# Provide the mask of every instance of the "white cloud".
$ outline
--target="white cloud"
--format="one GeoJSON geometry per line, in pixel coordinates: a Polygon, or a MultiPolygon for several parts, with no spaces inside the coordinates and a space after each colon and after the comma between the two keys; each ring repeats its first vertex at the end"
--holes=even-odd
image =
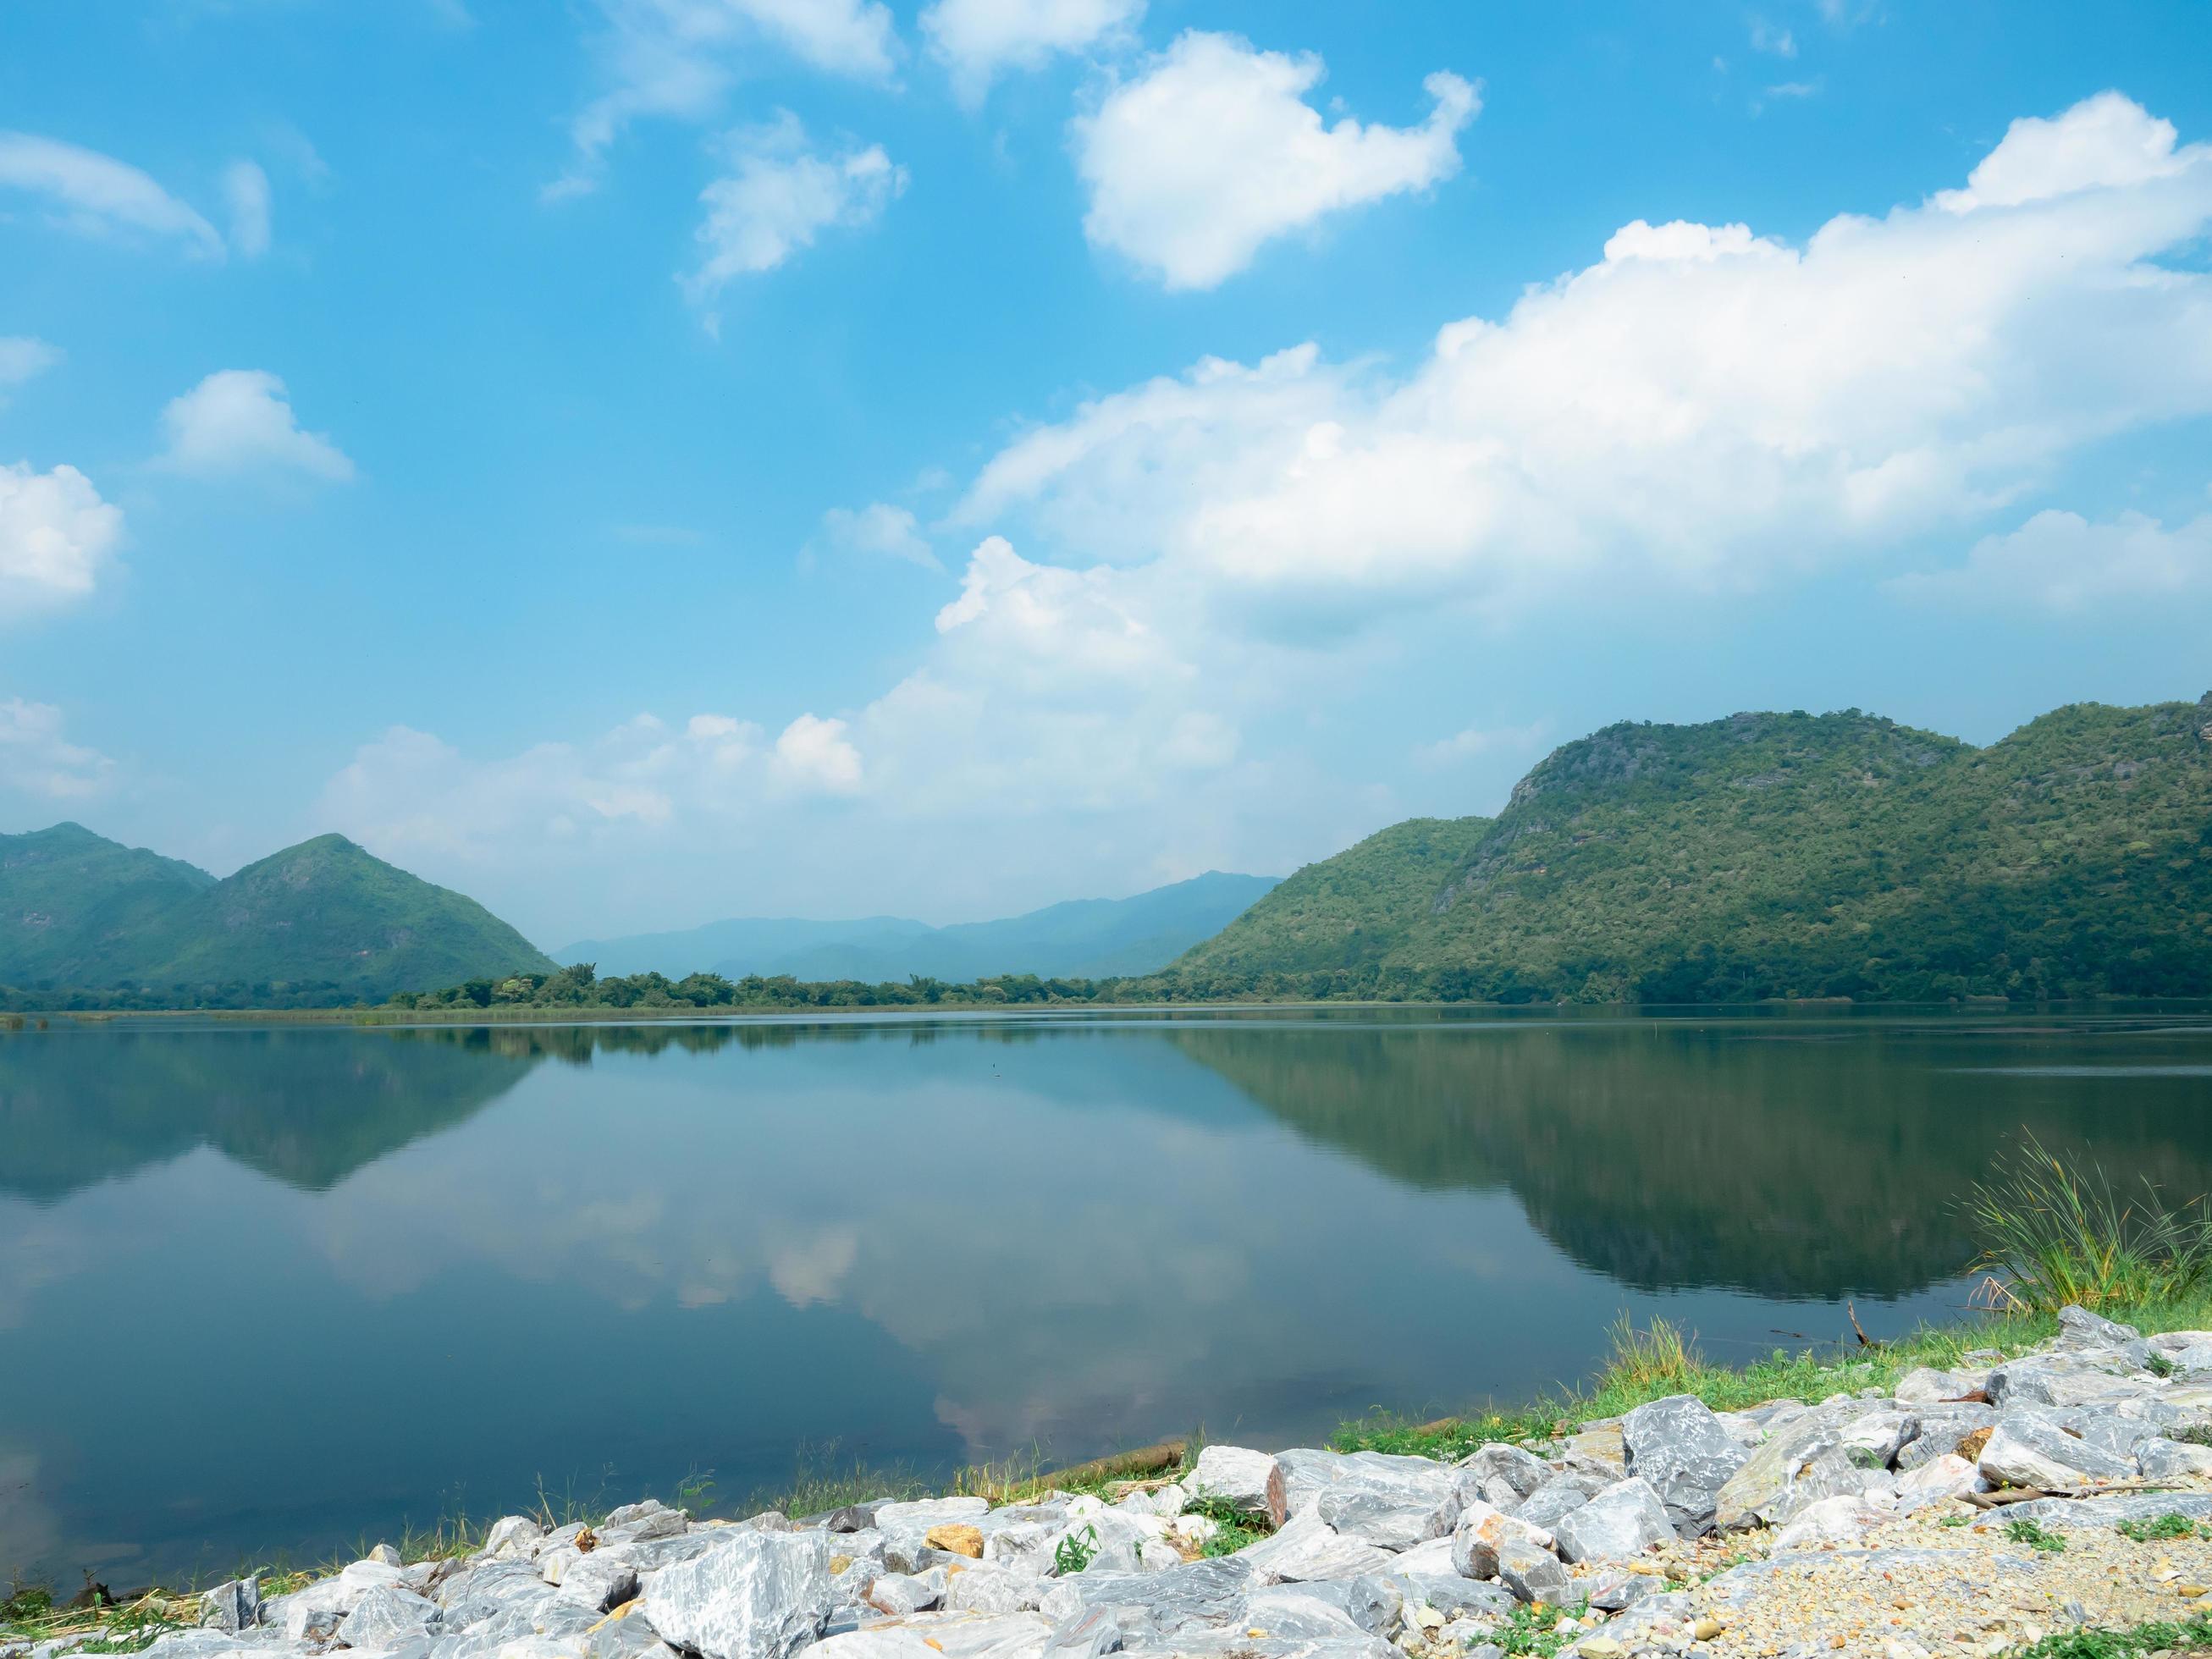
{"type": "Polygon", "coordinates": [[[60,349],[40,339],[31,337],[0,337],[0,409],[7,406],[7,389],[26,383],[61,362],[64,356],[60,349]]]}
{"type": "Polygon", "coordinates": [[[270,241],[270,189],[267,176],[259,165],[244,159],[234,162],[224,173],[224,187],[231,217],[231,244],[247,259],[258,258],[267,252],[270,241]]]}
{"type": "Polygon", "coordinates": [[[832,227],[857,228],[872,221],[906,187],[906,170],[893,164],[880,146],[852,148],[834,155],[812,151],[799,119],[785,112],[772,124],[730,134],[726,143],[732,173],[712,182],[700,194],[708,213],[695,234],[702,252],[699,264],[681,279],[684,292],[694,305],[706,305],[731,279],[776,268],[832,227]]]}
{"type": "Polygon", "coordinates": [[[2123,512],[2109,522],[2092,522],[2069,511],[2047,510],[2037,514],[2014,532],[1983,538],[1970,550],[1964,565],[1948,570],[1911,574],[1887,584],[1901,598],[1980,610],[2032,610],[2059,614],[2212,592],[2212,514],[2171,529],[2139,512],[2123,512]]]}
{"type": "Polygon", "coordinates": [[[650,714],[640,716],[587,744],[544,743],[505,759],[476,762],[433,734],[398,726],[362,747],[326,787],[317,806],[318,822],[336,825],[392,857],[492,863],[550,844],[589,848],[622,832],[655,829],[686,816],[721,819],[742,815],[760,795],[763,738],[759,726],[729,716],[703,713],[674,732],[650,714]]]}
{"type": "Polygon", "coordinates": [[[1939,206],[1957,214],[2051,200],[2078,191],[2136,187],[2176,177],[2202,165],[2203,145],[2176,150],[2177,131],[2170,122],[2150,118],[2139,106],[2116,91],[2107,91],[2077,104],[2056,118],[2028,118],[2013,121],[2003,141],[1971,173],[1966,188],[1941,192],[1934,198],[1939,206]]]}
{"type": "Polygon", "coordinates": [[[947,65],[958,95],[969,103],[979,100],[998,75],[1010,70],[1036,70],[1055,54],[1073,52],[1128,37],[1145,9],[1145,0],[937,0],[921,15],[920,22],[933,54],[947,65]]]}
{"type": "Polygon", "coordinates": [[[1969,521],[2015,499],[2087,444],[2150,423],[2212,413],[2212,277],[2157,258],[2212,227],[2212,146],[2172,147],[2171,128],[2132,106],[2014,131],[1975,176],[2004,182],[2009,205],[1963,204],[1951,194],[1877,218],[1838,216],[1800,247],[1735,226],[1630,223],[1608,241],[1600,262],[1531,289],[1498,320],[1471,317],[1440,329],[1429,358],[1403,379],[1328,362],[1309,344],[1247,366],[1216,361],[1093,400],[1066,421],[1020,436],[982,469],[953,518],[980,531],[1030,526],[1056,558],[1156,557],[1209,585],[1217,606],[1262,592],[1344,619],[1381,606],[1438,599],[1525,605],[1601,582],[1743,588],[1909,534],[1969,521]]]}
{"type": "Polygon", "coordinates": [[[1444,739],[1419,747],[1414,753],[1415,761],[1427,768],[1448,768],[1494,752],[1530,750],[1541,741],[1547,728],[1540,720],[1522,726],[1494,728],[1468,727],[1444,739]]]}
{"type": "Polygon", "coordinates": [[[1085,230],[1094,245],[1122,252],[1173,289],[1210,289],[1243,269],[1269,240],[1314,224],[1331,213],[1394,194],[1426,189],[1458,171],[1457,135],[1480,107],[1476,88],[1455,75],[1438,71],[1423,83],[1436,106],[1419,127],[1365,126],[1346,116],[1330,127],[1304,99],[1325,72],[1320,58],[1260,51],[1236,37],[1192,31],[1182,35],[1137,79],[1113,87],[1096,111],[1073,123],[1079,170],[1091,194],[1085,230]]]}
{"type": "Polygon", "coordinates": [[[39,473],[27,463],[0,464],[0,622],[48,610],[84,597],[93,590],[100,573],[123,538],[122,510],[105,501],[85,474],[65,464],[39,473]]]}
{"type": "Polygon", "coordinates": [[[281,379],[264,370],[227,369],[210,374],[192,390],[171,401],[161,415],[167,446],[157,463],[166,469],[202,477],[272,471],[293,471],[329,482],[345,482],[354,477],[354,464],[324,434],[301,429],[281,379]]]}
{"type": "Polygon", "coordinates": [[[62,711],[56,707],[14,697],[0,699],[0,788],[55,800],[79,799],[101,793],[114,781],[115,762],[98,751],[65,740],[62,711]]]}
{"type": "Polygon", "coordinates": [[[1797,54],[1797,46],[1791,31],[1785,27],[1778,28],[1760,18],[1753,18],[1750,27],[1749,41],[1753,50],[1786,58],[1795,58],[1797,54]]]}
{"type": "Polygon", "coordinates": [[[884,79],[891,72],[896,39],[890,12],[877,0],[596,0],[605,26],[593,45],[610,89],[585,107],[571,125],[578,161],[571,172],[544,191],[553,199],[594,189],[605,150],[632,121],[644,117],[703,122],[716,114],[733,79],[734,65],[749,49],[767,45],[813,67],[865,79],[884,79]]]}
{"type": "Polygon", "coordinates": [[[786,787],[799,791],[839,794],[857,793],[863,783],[861,754],[847,738],[848,722],[804,714],[793,720],[776,738],[772,762],[773,774],[786,787]]]}
{"type": "Polygon", "coordinates": [[[927,539],[919,533],[915,514],[907,509],[877,501],[860,509],[833,508],[823,514],[823,533],[834,546],[852,551],[900,559],[931,570],[941,571],[943,567],[927,539]]]}
{"type": "Polygon", "coordinates": [[[181,240],[197,253],[220,258],[223,251],[222,239],[205,219],[137,168],[100,153],[52,138],[19,132],[0,131],[0,191],[19,191],[47,198],[59,222],[82,234],[100,235],[143,235],[181,240]]]}

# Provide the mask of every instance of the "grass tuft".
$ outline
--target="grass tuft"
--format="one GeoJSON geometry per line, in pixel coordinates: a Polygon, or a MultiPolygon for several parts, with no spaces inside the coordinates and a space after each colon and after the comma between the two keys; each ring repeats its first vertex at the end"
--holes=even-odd
{"type": "Polygon", "coordinates": [[[1992,1180],[1975,1184],[1963,1206],[1983,1248],[1976,1267],[1988,1271],[2001,1307],[2053,1314],[2070,1304],[2099,1311],[2173,1300],[2197,1293],[2212,1273],[2212,1208],[2203,1196],[2176,1209],[2146,1177],[2139,1193],[2121,1193],[2098,1164],[2075,1166],[2050,1153],[2031,1133],[2000,1158],[1992,1180]]]}

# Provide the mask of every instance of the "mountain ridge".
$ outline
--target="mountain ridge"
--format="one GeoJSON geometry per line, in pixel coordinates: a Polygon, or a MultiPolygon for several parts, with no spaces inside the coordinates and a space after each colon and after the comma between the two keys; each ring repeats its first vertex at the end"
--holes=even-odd
{"type": "Polygon", "coordinates": [[[185,863],[112,842],[72,822],[0,839],[0,985],[37,990],[136,991],[161,1006],[228,1005],[247,991],[261,1006],[378,999],[420,983],[552,969],[553,963],[474,900],[398,870],[341,836],[329,833],[280,850],[221,879],[185,863]]]}
{"type": "Polygon", "coordinates": [[[675,932],[579,942],[551,954],[564,965],[591,961],[603,975],[657,971],[673,978],[700,970],[739,978],[753,974],[817,981],[896,981],[915,975],[960,982],[1000,973],[1028,973],[1047,977],[1099,979],[1154,972],[1214,932],[1277,884],[1274,878],[1210,872],[1121,899],[1066,900],[1012,917],[936,927],[907,918],[874,917],[834,922],[789,918],[738,918],[675,932]]]}
{"type": "Polygon", "coordinates": [[[1705,1002],[1797,995],[1917,1000],[1972,996],[2212,994],[2212,694],[2195,704],[2071,705],[2048,712],[1984,749],[1867,714],[1747,713],[1687,726],[1620,721],[1553,751],[1522,779],[1495,819],[1409,820],[1297,872],[1218,935],[1178,958],[1171,974],[1268,981],[1282,990],[1523,1000],[1705,1002]]]}

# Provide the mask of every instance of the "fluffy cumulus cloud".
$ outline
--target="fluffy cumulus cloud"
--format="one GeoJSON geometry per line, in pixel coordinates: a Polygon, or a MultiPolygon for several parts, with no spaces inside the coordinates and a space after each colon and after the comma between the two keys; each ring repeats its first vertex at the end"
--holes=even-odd
{"type": "Polygon", "coordinates": [[[57,801],[78,800],[100,793],[113,782],[115,762],[97,750],[69,742],[64,736],[63,711],[52,706],[10,696],[0,699],[0,789],[57,801]]]}
{"type": "Polygon", "coordinates": [[[289,471],[329,482],[346,482],[355,475],[352,462],[326,435],[301,428],[281,379],[265,371],[231,369],[216,372],[166,406],[161,417],[167,444],[158,463],[166,470],[204,478],[289,471]]]}
{"type": "Polygon", "coordinates": [[[2172,127],[2110,94],[2048,119],[2018,123],[1962,190],[1875,218],[1841,216],[1799,246],[1740,225],[1631,222],[1608,240],[1599,261],[1530,289],[1505,315],[1447,324],[1425,361],[1401,378],[1328,362],[1306,345],[1249,366],[1216,361],[1093,400],[1066,421],[1021,435],[981,470],[955,517],[983,530],[1030,523],[1060,558],[1155,556],[1224,592],[1317,599],[1333,612],[1441,598],[1511,605],[1587,588],[1593,576],[1734,588],[2000,510],[2087,444],[2148,424],[2212,412],[2212,276],[2164,257],[2212,227],[2212,145],[2178,146],[2172,127]]]}
{"type": "Polygon", "coordinates": [[[731,172],[710,183],[701,194],[707,212],[695,235],[702,253],[698,264],[681,279],[687,298],[704,307],[733,278],[771,270],[813,244],[825,229],[863,226],[877,217],[904,188],[908,176],[878,146],[853,147],[832,153],[814,149],[799,120],[786,111],[774,123],[731,134],[725,145],[731,172]]]}
{"type": "Polygon", "coordinates": [[[1330,126],[1305,100],[1325,73],[1319,57],[1261,51],[1233,36],[1192,31],[1073,124],[1078,166],[1090,195],[1085,229],[1093,244],[1126,255],[1173,289],[1210,289],[1246,267],[1264,243],[1360,204],[1433,185],[1458,171],[1457,135],[1480,107],[1476,88],[1454,74],[1438,71],[1424,82],[1434,107],[1420,125],[1402,129],[1362,124],[1346,115],[1330,126]]]}
{"type": "Polygon", "coordinates": [[[84,473],[66,464],[38,472],[27,463],[0,464],[0,623],[64,605],[88,595],[122,538],[124,524],[121,509],[104,501],[84,473]]]}
{"type": "Polygon", "coordinates": [[[1948,570],[1908,574],[1890,583],[1893,592],[1907,599],[1981,610],[2038,611],[2055,615],[2212,593],[2212,514],[2171,528],[2140,513],[2124,512],[2110,520],[2094,523],[2067,510],[2039,512],[2014,532],[1985,537],[1972,547],[1963,565],[1948,570]]]}
{"type": "Polygon", "coordinates": [[[892,72],[896,41],[890,12],[878,0],[596,0],[599,20],[592,44],[607,89],[585,106],[571,124],[577,162],[568,173],[545,190],[550,198],[593,189],[607,149],[633,120],[652,118],[704,122],[719,112],[743,56],[765,48],[819,70],[868,79],[883,79],[892,72]]]}
{"type": "Polygon", "coordinates": [[[850,794],[860,791],[863,780],[861,755],[848,737],[848,726],[843,720],[819,718],[810,714],[799,716],[787,726],[775,741],[772,759],[773,775],[786,787],[803,793],[850,794]]]}
{"type": "Polygon", "coordinates": [[[676,727],[647,713],[586,742],[548,741],[499,759],[473,758],[436,735],[399,726],[364,744],[325,787],[319,805],[319,817],[393,857],[426,860],[431,867],[465,867],[568,851],[582,854],[703,831],[718,835],[758,815],[768,804],[852,793],[862,785],[862,763],[842,720],[802,714],[770,741],[759,725],[732,715],[702,712],[676,727]]]}
{"type": "Polygon", "coordinates": [[[920,21],[933,55],[947,66],[959,96],[969,102],[979,100],[996,76],[1011,70],[1035,70],[1054,56],[1128,39],[1145,9],[1145,0],[938,0],[921,13],[920,21]]]}
{"type": "Polygon", "coordinates": [[[823,534],[832,547],[847,551],[895,558],[933,571],[944,568],[927,538],[921,535],[915,515],[911,510],[877,501],[860,509],[832,508],[823,514],[823,534]]]}
{"type": "Polygon", "coordinates": [[[143,171],[108,155],[54,138],[15,131],[0,131],[0,191],[25,194],[42,199],[57,222],[82,234],[179,244],[197,255],[222,258],[223,239],[202,215],[169,193],[143,171]]]}

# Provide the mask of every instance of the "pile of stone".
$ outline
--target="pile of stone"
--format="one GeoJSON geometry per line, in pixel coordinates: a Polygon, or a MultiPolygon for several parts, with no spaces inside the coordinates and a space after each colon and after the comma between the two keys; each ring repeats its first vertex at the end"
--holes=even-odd
{"type": "MultiPolygon", "coordinates": [[[[1929,1583],[1984,1584],[2005,1568],[1956,1553],[2011,1549],[2003,1524],[2024,1517],[2056,1529],[2174,1514],[2212,1522],[2212,1449],[2188,1437],[2212,1426],[2212,1333],[2154,1337],[2069,1309],[2059,1339],[2033,1354],[1948,1372],[1914,1370],[1894,1388],[1717,1413],[1690,1395],[1662,1400],[1542,1445],[1488,1444],[1454,1464],[1412,1456],[1207,1446],[1177,1483],[1134,1486],[1114,1501],[1057,1493],[1002,1506],[973,1496],[864,1504],[819,1516],[699,1523],[652,1502],[617,1510],[591,1528],[502,1520],[472,1558],[404,1565],[388,1550],[297,1592],[263,1601],[251,1579],[210,1594],[204,1628],[162,1638],[153,1659],[273,1659],[346,1650],[365,1659],[1067,1659],[1117,1652],[1266,1659],[1398,1659],[1497,1655],[1508,1635],[1544,1630],[1586,1659],[1698,1649],[1809,1656],[1857,1645],[1823,1633],[1850,1586],[1937,1560],[1929,1583]],[[1760,1620],[1761,1599],[1790,1595],[1798,1561],[1853,1565],[1808,1612],[1760,1620]],[[1266,1535],[1231,1553],[1207,1553],[1225,1515],[1266,1535]],[[1969,1498],[2024,1489],[2063,1494],[1991,1509],[1969,1498]],[[1906,1523],[1929,1528],[1911,1550],[1893,1542],[1906,1523]],[[1777,1632],[1753,1648],[1740,1639],[1753,1628],[1777,1632]],[[1725,1552],[1738,1565],[1701,1574],[1725,1552]]],[[[2159,1595],[2202,1595],[2212,1549],[2200,1536],[2161,1544],[2159,1595]]],[[[1927,1652],[1898,1638],[1868,1652],[1927,1652]]],[[[2039,1573],[2064,1571],[2056,1555],[2026,1562],[2039,1573]]]]}

